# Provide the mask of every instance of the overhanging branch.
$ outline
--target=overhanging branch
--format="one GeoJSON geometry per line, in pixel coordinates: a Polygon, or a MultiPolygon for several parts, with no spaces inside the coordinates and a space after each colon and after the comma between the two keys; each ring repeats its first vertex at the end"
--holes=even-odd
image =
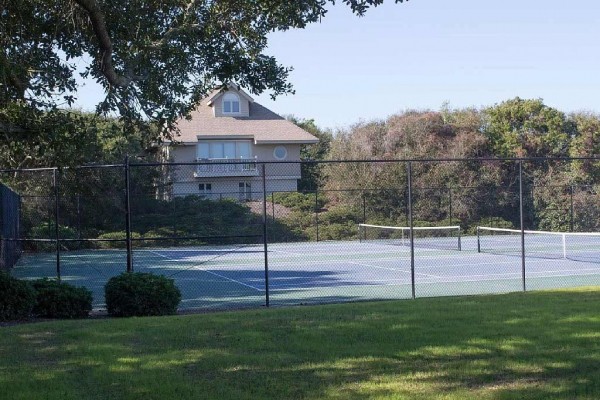
{"type": "Polygon", "coordinates": [[[124,76],[117,73],[112,62],[113,48],[112,42],[106,26],[104,15],[102,11],[95,0],[72,0],[87,12],[95,35],[99,42],[99,55],[100,69],[103,74],[111,85],[119,87],[127,87],[132,81],[132,76],[124,76]]]}

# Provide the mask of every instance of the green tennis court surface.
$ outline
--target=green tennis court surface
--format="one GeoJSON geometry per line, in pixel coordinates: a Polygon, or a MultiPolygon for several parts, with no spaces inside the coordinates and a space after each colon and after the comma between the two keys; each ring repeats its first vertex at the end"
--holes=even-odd
{"type": "MultiPolygon", "coordinates": [[[[392,243],[388,240],[380,241],[365,241],[278,243],[268,245],[268,285],[271,305],[404,298],[412,297],[410,251],[405,241],[392,243]]],[[[165,275],[173,279],[182,292],[181,309],[255,307],[264,305],[266,297],[265,255],[263,245],[229,245],[182,248],[137,249],[133,253],[135,271],[165,275]]],[[[416,297],[506,292],[522,290],[522,268],[518,243],[506,243],[506,238],[482,238],[482,244],[487,246],[489,241],[503,240],[494,251],[478,253],[476,237],[462,237],[462,252],[456,248],[456,238],[427,238],[415,240],[415,275],[416,297]]],[[[561,247],[554,251],[532,252],[526,261],[526,275],[527,289],[557,288],[600,284],[600,257],[594,243],[583,243],[587,257],[582,260],[564,258],[561,247]]],[[[80,250],[61,252],[61,276],[64,281],[89,288],[94,294],[94,307],[101,309],[104,305],[104,286],[109,278],[125,271],[126,250],[80,250]]],[[[56,255],[52,253],[24,255],[13,270],[14,276],[30,279],[56,276],[56,255]]],[[[544,247],[553,248],[557,244],[536,238],[536,242],[526,244],[533,249],[544,247]]]]}

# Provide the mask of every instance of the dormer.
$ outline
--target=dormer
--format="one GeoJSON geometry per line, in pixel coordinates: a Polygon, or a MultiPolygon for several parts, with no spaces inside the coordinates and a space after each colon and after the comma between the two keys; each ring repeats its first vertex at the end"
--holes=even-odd
{"type": "Polygon", "coordinates": [[[211,96],[207,99],[207,105],[212,107],[214,117],[249,117],[249,104],[255,101],[238,86],[232,83],[230,83],[214,91],[211,96]]]}

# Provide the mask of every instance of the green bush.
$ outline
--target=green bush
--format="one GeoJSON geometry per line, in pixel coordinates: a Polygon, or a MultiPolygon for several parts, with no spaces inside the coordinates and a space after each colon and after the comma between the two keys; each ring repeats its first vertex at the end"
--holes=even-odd
{"type": "Polygon", "coordinates": [[[123,317],[134,316],[166,315],[176,313],[177,307],[181,299],[181,294],[179,290],[175,285],[173,280],[162,276],[145,273],[124,273],[110,279],[105,287],[105,296],[108,313],[113,316],[123,317]]]}
{"type": "MultiPolygon", "coordinates": [[[[43,239],[56,239],[56,233],[54,222],[45,222],[31,228],[30,235],[32,238],[43,239]]],[[[50,252],[56,250],[56,244],[49,242],[44,242],[26,241],[25,246],[26,250],[37,251],[43,251],[50,252]]],[[[62,239],[75,239],[77,235],[75,230],[73,228],[59,224],[59,237],[62,239]]],[[[68,250],[76,247],[80,243],[74,242],[62,242],[62,248],[68,250]]]]}
{"type": "MultiPolygon", "coordinates": [[[[107,249],[126,249],[126,231],[116,231],[114,232],[107,232],[102,234],[98,236],[98,239],[108,240],[110,241],[104,241],[98,242],[100,248],[107,249]],[[112,241],[117,239],[120,241],[112,241]]],[[[136,232],[131,232],[131,239],[139,239],[143,236],[136,232]]]]}
{"type": "Polygon", "coordinates": [[[19,280],[11,276],[4,272],[0,271],[0,321],[20,320],[28,318],[35,304],[36,297],[34,289],[28,282],[19,280]]]}
{"type": "Polygon", "coordinates": [[[322,209],[326,203],[326,199],[322,194],[318,194],[315,202],[315,193],[307,193],[305,194],[297,192],[291,192],[279,193],[279,192],[273,194],[272,198],[275,203],[280,204],[293,210],[314,212],[315,208],[322,209]]]}
{"type": "MultiPolygon", "coordinates": [[[[54,239],[56,235],[55,226],[54,222],[44,222],[39,225],[35,226],[31,229],[31,237],[36,238],[50,239],[54,239]]],[[[72,239],[76,238],[76,232],[73,228],[63,225],[59,225],[59,234],[60,238],[65,239],[72,239]]]]}
{"type": "Polygon", "coordinates": [[[50,280],[46,278],[32,282],[36,293],[36,303],[33,309],[33,314],[43,317],[50,318],[63,318],[67,319],[87,317],[92,308],[92,294],[88,289],[81,287],[76,287],[67,283],[62,283],[55,280],[50,280]]]}

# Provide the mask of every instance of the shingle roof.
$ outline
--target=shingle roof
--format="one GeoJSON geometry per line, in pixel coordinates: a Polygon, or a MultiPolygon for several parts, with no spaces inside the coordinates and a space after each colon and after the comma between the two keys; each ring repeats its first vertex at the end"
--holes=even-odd
{"type": "Polygon", "coordinates": [[[253,138],[256,144],[265,143],[314,143],[319,142],[317,138],[284,118],[255,102],[249,102],[249,117],[215,117],[212,108],[206,104],[213,97],[209,96],[201,101],[196,110],[192,112],[190,120],[182,119],[177,124],[181,134],[173,140],[180,142],[198,142],[198,136],[214,138],[253,138]]]}

